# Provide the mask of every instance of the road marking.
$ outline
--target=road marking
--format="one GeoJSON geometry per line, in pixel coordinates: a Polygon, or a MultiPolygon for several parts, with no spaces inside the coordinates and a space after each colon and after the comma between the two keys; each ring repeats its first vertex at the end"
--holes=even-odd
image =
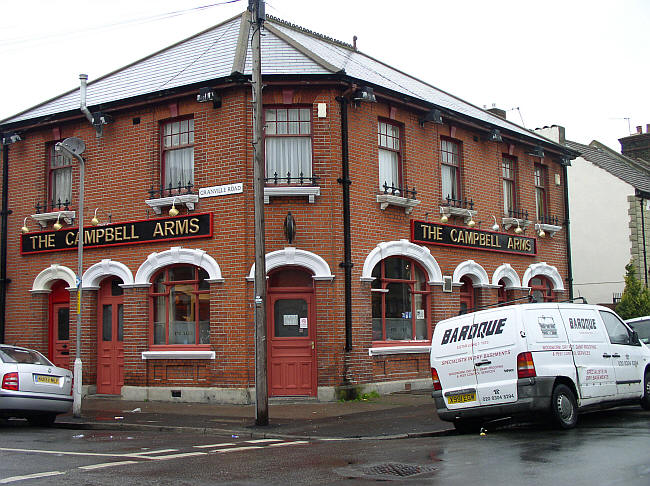
{"type": "Polygon", "coordinates": [[[160,460],[166,460],[179,458],[197,456],[201,455],[205,455],[208,453],[204,452],[190,452],[188,453],[184,453],[174,454],[162,456],[155,456],[151,457],[151,459],[160,460]]]}
{"type": "Polygon", "coordinates": [[[140,463],[137,461],[120,461],[116,462],[102,463],[98,464],[85,466],[80,466],[79,469],[88,470],[98,469],[115,466],[119,466],[131,464],[135,464],[140,463]]]}
{"type": "Polygon", "coordinates": [[[216,453],[226,453],[238,451],[242,451],[256,449],[261,449],[264,447],[260,446],[247,446],[245,447],[240,447],[225,449],[219,449],[209,452],[216,453]]]}
{"type": "Polygon", "coordinates": [[[247,443],[266,443],[277,442],[281,442],[281,439],[259,439],[255,440],[249,440],[245,442],[247,443]]]}
{"type": "Polygon", "coordinates": [[[292,442],[287,442],[281,443],[269,444],[268,447],[280,447],[284,446],[297,445],[306,444],[309,442],[307,441],[294,441],[292,442]]]}
{"type": "Polygon", "coordinates": [[[52,471],[48,472],[38,473],[27,475],[10,477],[8,478],[0,479],[0,484],[5,484],[17,481],[42,478],[47,477],[65,474],[65,472],[57,471],[52,471]]]}
{"type": "Polygon", "coordinates": [[[128,456],[128,454],[116,454],[102,453],[80,452],[53,451],[45,450],[28,449],[10,448],[0,448],[0,451],[16,452],[39,453],[47,454],[68,455],[86,456],[109,457],[124,456],[128,456]]]}
{"type": "Polygon", "coordinates": [[[128,456],[145,456],[155,454],[161,454],[171,452],[176,452],[179,450],[177,449],[163,449],[161,450],[156,450],[140,452],[138,453],[128,454],[128,456]]]}
{"type": "Polygon", "coordinates": [[[229,443],[222,443],[203,445],[198,445],[192,446],[195,448],[212,448],[219,447],[232,446],[237,444],[231,442],[229,443]]]}

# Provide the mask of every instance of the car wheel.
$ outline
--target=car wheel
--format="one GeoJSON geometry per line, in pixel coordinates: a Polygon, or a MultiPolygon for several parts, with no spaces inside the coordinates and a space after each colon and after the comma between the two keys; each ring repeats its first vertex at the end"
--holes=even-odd
{"type": "Polygon", "coordinates": [[[552,419],[555,425],[562,429],[570,429],[576,426],[578,416],[577,413],[577,402],[574,394],[568,386],[559,383],[554,389],[552,394],[550,411],[552,419]]]}
{"type": "Polygon", "coordinates": [[[642,408],[646,410],[650,410],[650,371],[646,371],[644,378],[644,392],[643,396],[641,400],[641,404],[642,408]]]}
{"type": "Polygon", "coordinates": [[[453,422],[455,428],[458,433],[462,434],[466,434],[478,432],[480,428],[481,423],[475,420],[463,419],[458,419],[453,422]]]}
{"type": "Polygon", "coordinates": [[[46,413],[44,414],[29,416],[27,419],[30,425],[37,426],[48,427],[53,425],[56,419],[56,414],[50,413],[46,413]]]}

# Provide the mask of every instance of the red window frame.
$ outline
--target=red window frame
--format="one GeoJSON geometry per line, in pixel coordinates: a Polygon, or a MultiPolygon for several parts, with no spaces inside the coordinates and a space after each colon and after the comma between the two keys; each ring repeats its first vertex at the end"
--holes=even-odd
{"type": "Polygon", "coordinates": [[[504,154],[502,157],[501,171],[503,184],[504,214],[510,216],[513,211],[517,209],[517,158],[504,154]],[[508,201],[506,190],[509,185],[511,201],[508,201]]]}
{"type": "Polygon", "coordinates": [[[542,164],[534,164],[534,175],[535,195],[536,199],[535,203],[537,220],[543,220],[548,214],[547,210],[548,208],[548,198],[547,188],[548,176],[547,167],[542,164]]]}
{"type": "MultiPolygon", "coordinates": [[[[167,181],[165,177],[166,169],[166,162],[167,154],[174,151],[189,148],[193,148],[195,144],[194,137],[195,133],[194,124],[194,118],[191,116],[184,116],[171,119],[165,120],[160,123],[160,141],[159,143],[160,149],[161,171],[160,178],[163,188],[168,188],[171,182],[172,188],[177,188],[178,181],[167,181]],[[171,125],[173,130],[173,124],[179,122],[179,128],[178,132],[172,131],[169,135],[165,133],[166,126],[171,125]],[[190,122],[186,131],[181,130],[180,127],[184,121],[190,122]],[[176,135],[180,141],[177,145],[173,145],[173,139],[176,135]],[[181,143],[183,134],[187,134],[187,143],[181,143]],[[169,139],[171,145],[166,147],[166,139],[169,139]]],[[[193,178],[192,181],[180,181],[182,183],[194,183],[193,178]]]]}
{"type": "MultiPolygon", "coordinates": [[[[375,299],[380,299],[382,327],[380,340],[373,336],[373,345],[378,347],[398,344],[405,345],[417,345],[431,340],[430,290],[426,271],[416,260],[403,256],[392,256],[380,261],[373,270],[373,275],[375,279],[372,284],[371,292],[373,296],[372,311],[372,318],[375,319],[375,299]],[[425,313],[426,338],[417,339],[417,318],[416,299],[411,298],[411,308],[410,313],[412,338],[407,340],[387,339],[386,320],[386,295],[388,291],[388,286],[393,283],[406,284],[410,295],[422,295],[422,302],[421,306],[425,313]],[[393,259],[402,259],[409,263],[410,278],[392,278],[386,277],[386,263],[393,259]],[[424,278],[421,282],[422,288],[416,291],[416,268],[424,278]],[[377,277],[377,268],[379,268],[379,274],[377,277]]],[[[373,325],[373,335],[375,330],[373,325]]]]}
{"type": "MultiPolygon", "coordinates": [[[[403,142],[403,125],[394,122],[394,121],[381,118],[378,121],[378,150],[385,150],[397,154],[397,165],[396,169],[397,173],[397,180],[392,182],[400,189],[402,188],[402,155],[404,143],[403,142]],[[389,133],[388,127],[391,127],[397,130],[398,134],[397,137],[389,133]],[[382,131],[382,125],[387,128],[382,131]]],[[[379,180],[380,190],[385,190],[383,184],[388,183],[386,181],[379,180]]]]}
{"type": "MultiPolygon", "coordinates": [[[[272,174],[268,174],[268,162],[266,158],[266,138],[293,138],[304,137],[310,139],[311,154],[311,159],[309,163],[311,171],[310,175],[304,175],[304,177],[309,183],[314,176],[314,150],[313,131],[314,133],[312,107],[308,105],[270,105],[264,107],[264,148],[265,168],[267,183],[276,185],[273,181],[277,174],[277,180],[283,184],[293,185],[294,183],[287,180],[287,174],[279,174],[276,169],[272,174]],[[299,123],[299,129],[297,134],[289,133],[288,123],[299,123]],[[289,110],[298,110],[298,120],[294,121],[289,121],[289,110]],[[285,120],[278,121],[277,113],[280,111],[287,111],[285,120]],[[278,133],[278,124],[287,124],[285,133],[278,133]],[[271,121],[267,120],[267,113],[274,110],[276,117],[271,121]],[[309,119],[305,120],[301,118],[304,109],[308,112],[309,119]],[[303,132],[304,127],[308,127],[308,132],[303,132]],[[274,127],[274,131],[269,129],[270,125],[274,127]],[[270,130],[274,132],[269,134],[270,130]]],[[[295,185],[300,183],[299,179],[302,174],[291,174],[291,179],[296,179],[295,185]]]]}
{"type": "MultiPolygon", "coordinates": [[[[441,136],[440,141],[441,180],[442,184],[442,166],[452,167],[454,169],[456,176],[456,185],[455,183],[456,197],[453,199],[460,200],[462,195],[461,191],[462,183],[461,173],[462,163],[462,142],[459,140],[441,136]],[[449,147],[455,147],[457,148],[457,154],[455,154],[453,150],[449,150],[449,147]]],[[[443,189],[441,185],[442,198],[444,201],[445,197],[443,189]]]]}
{"type": "MultiPolygon", "coordinates": [[[[537,292],[537,296],[543,297],[543,302],[555,302],[556,298],[553,292],[553,284],[551,280],[545,276],[541,275],[537,275],[532,277],[529,283],[530,290],[530,294],[534,296],[537,292]]],[[[539,298],[535,300],[539,302],[539,298]]]]}
{"type": "MultiPolygon", "coordinates": [[[[55,148],[56,142],[53,142],[47,146],[47,197],[46,206],[54,209],[55,206],[59,201],[55,200],[53,192],[54,188],[53,177],[55,172],[64,169],[68,170],[72,173],[72,160],[63,156],[63,155],[56,152],[55,148]],[[62,165],[53,168],[53,161],[55,160],[61,161],[62,165]]],[[[71,183],[70,194],[68,200],[68,206],[71,202],[72,192],[72,174],[71,175],[71,183]]],[[[67,201],[61,201],[60,201],[63,204],[67,201]]]]}
{"type": "Polygon", "coordinates": [[[206,288],[201,288],[201,282],[208,278],[207,272],[200,267],[190,264],[174,264],[165,267],[154,273],[150,280],[152,284],[149,290],[149,342],[151,349],[162,348],[166,349],[175,348],[183,349],[190,348],[194,349],[199,348],[209,348],[210,318],[210,310],[208,310],[208,343],[200,343],[200,310],[201,300],[198,295],[210,294],[209,283],[206,288]],[[181,344],[169,343],[170,321],[169,323],[171,287],[177,285],[193,285],[193,289],[191,293],[196,295],[194,314],[194,331],[195,343],[181,344]],[[155,343],[155,314],[156,299],[159,297],[165,297],[165,323],[164,336],[165,344],[155,343]],[[169,271],[180,267],[191,267],[193,270],[194,278],[190,280],[170,280],[169,271]],[[165,287],[165,291],[161,292],[156,291],[156,281],[162,273],[163,279],[160,283],[165,287]]]}
{"type": "Polygon", "coordinates": [[[463,314],[473,312],[476,304],[476,289],[473,284],[473,282],[469,276],[464,276],[459,280],[462,284],[460,288],[459,305],[459,314],[463,314]]]}

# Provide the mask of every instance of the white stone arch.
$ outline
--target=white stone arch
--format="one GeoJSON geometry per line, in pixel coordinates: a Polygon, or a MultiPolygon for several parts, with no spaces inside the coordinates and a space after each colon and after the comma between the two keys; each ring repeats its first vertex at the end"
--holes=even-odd
{"type": "Polygon", "coordinates": [[[461,284],[460,279],[466,275],[470,277],[474,287],[483,287],[490,286],[489,278],[484,268],[479,264],[472,260],[468,260],[459,264],[454,271],[453,276],[453,282],[456,284],[461,284]]]}
{"type": "Polygon", "coordinates": [[[492,285],[499,286],[499,281],[503,279],[505,281],[507,289],[521,288],[521,283],[519,277],[517,273],[510,264],[505,263],[496,269],[492,277],[492,285]]]}
{"type": "Polygon", "coordinates": [[[53,283],[57,280],[62,280],[66,282],[68,286],[76,288],[76,274],[69,268],[65,266],[56,264],[52,264],[51,266],[41,271],[34,280],[31,292],[50,292],[53,283]]]}
{"type": "Polygon", "coordinates": [[[361,281],[366,282],[373,282],[372,272],[375,266],[381,261],[392,256],[403,256],[411,258],[421,264],[427,272],[429,284],[442,284],[442,273],[436,260],[431,254],[429,249],[425,247],[417,245],[406,240],[401,240],[379,243],[368,255],[365,260],[362,272],[361,281]]]}
{"type": "MultiPolygon", "coordinates": [[[[265,258],[265,262],[267,274],[274,269],[284,266],[300,266],[306,268],[312,272],[314,280],[319,280],[330,281],[334,279],[334,275],[331,272],[330,266],[323,258],[316,254],[305,250],[297,249],[293,247],[285,247],[284,249],[271,252],[266,254],[265,258]]],[[[254,281],[255,269],[255,264],[253,264],[246,279],[248,281],[254,281]]]]}
{"type": "Polygon", "coordinates": [[[149,285],[153,274],[160,269],[173,264],[191,264],[202,268],[207,271],[209,278],[206,280],[211,283],[224,281],[220,268],[216,260],[203,250],[178,247],[172,247],[171,249],[158,253],[155,252],[150,254],[137,270],[134,282],[136,286],[149,285]]]}
{"type": "Polygon", "coordinates": [[[553,284],[553,290],[557,292],[565,290],[562,278],[556,267],[549,265],[545,262],[538,263],[532,264],[526,270],[522,279],[522,285],[529,288],[530,280],[536,276],[544,276],[551,280],[553,284]]]}
{"type": "Polygon", "coordinates": [[[108,276],[116,276],[121,278],[123,284],[128,285],[132,285],[134,281],[133,275],[130,269],[123,263],[109,259],[104,259],[99,262],[89,267],[83,275],[82,282],[82,289],[95,289],[99,287],[101,281],[108,276]]]}

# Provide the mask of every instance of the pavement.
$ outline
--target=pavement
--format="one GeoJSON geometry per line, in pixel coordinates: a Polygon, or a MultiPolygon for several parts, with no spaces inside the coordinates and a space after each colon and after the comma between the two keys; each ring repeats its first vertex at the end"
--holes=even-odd
{"type": "Polygon", "coordinates": [[[321,402],[311,399],[269,399],[269,425],[259,426],[255,424],[256,405],[232,405],[197,403],[138,401],[126,401],[117,396],[91,395],[83,398],[81,416],[77,418],[70,414],[57,416],[56,426],[77,429],[181,431],[208,434],[223,434],[248,438],[334,439],[391,439],[448,435],[454,428],[452,423],[440,421],[436,413],[430,389],[402,392],[356,401],[334,402],[321,402]]]}

